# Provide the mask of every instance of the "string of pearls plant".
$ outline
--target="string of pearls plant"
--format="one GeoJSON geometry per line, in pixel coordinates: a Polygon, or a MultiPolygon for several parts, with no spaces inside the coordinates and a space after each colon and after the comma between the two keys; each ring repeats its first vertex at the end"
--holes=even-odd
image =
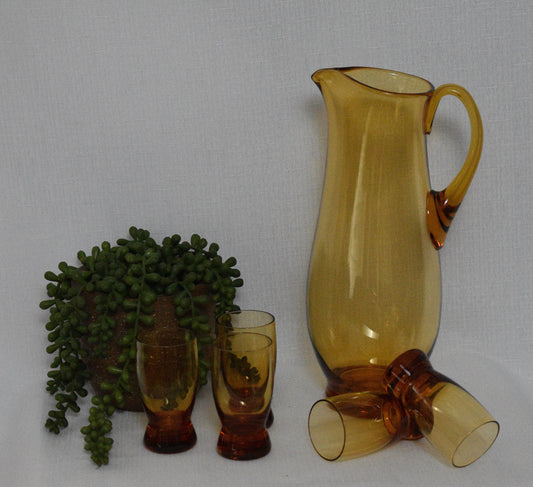
{"type": "Polygon", "coordinates": [[[78,252],[79,267],[62,262],[58,266],[59,272],[45,272],[48,298],[40,303],[41,309],[49,311],[49,318],[46,327],[50,344],[46,349],[53,357],[48,374],[47,391],[56,399],[55,409],[49,411],[45,426],[49,431],[57,434],[68,425],[67,412],[79,413],[79,399],[88,395],[86,386],[91,374],[86,363],[89,354],[105,357],[115,334],[117,311],[126,312],[127,332],[118,340],[122,351],[116,362],[106,368],[115,380],[100,383],[101,393],[92,397],[88,424],[80,429],[94,464],[99,466],[108,463],[113,440],[110,435],[114,410],[123,406],[125,395],[131,392],[131,380],[135,373],[136,349],[136,338],[141,328],[154,326],[153,306],[158,297],[164,295],[173,297],[174,310],[180,326],[191,330],[197,338],[199,350],[199,384],[206,384],[210,364],[205,353],[212,341],[211,327],[205,306],[212,298],[216,314],[239,309],[234,303],[237,288],[243,285],[239,270],[235,268],[237,261],[233,256],[224,261],[218,253],[219,247],[196,234],[192,235],[189,242],[183,241],[179,235],[164,238],[161,244],[156,243],[147,230],[130,227],[128,239],[122,238],[113,247],[108,241],[93,247],[90,256],[82,251],[78,252]],[[87,305],[91,295],[96,307],[97,318],[91,320],[87,305]],[[199,285],[206,285],[210,294],[198,294],[199,285]]]}

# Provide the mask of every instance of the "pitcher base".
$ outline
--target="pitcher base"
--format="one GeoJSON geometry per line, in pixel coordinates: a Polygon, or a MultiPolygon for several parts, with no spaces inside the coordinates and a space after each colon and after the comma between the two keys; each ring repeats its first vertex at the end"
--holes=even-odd
{"type": "Polygon", "coordinates": [[[363,392],[367,391],[379,393],[383,391],[382,379],[385,370],[385,366],[354,366],[337,369],[334,369],[328,379],[326,394],[329,397],[349,392],[363,392]]]}

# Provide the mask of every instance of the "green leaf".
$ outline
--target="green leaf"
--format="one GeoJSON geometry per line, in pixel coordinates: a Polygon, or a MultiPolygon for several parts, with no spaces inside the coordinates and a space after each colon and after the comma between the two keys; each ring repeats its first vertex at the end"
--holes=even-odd
{"type": "Polygon", "coordinates": [[[100,388],[104,391],[110,391],[114,389],[115,387],[114,385],[108,382],[104,381],[103,380],[100,384],[100,388]]]}
{"type": "Polygon", "coordinates": [[[127,311],[131,311],[137,309],[138,302],[134,299],[125,299],[122,303],[123,308],[127,311]]]}
{"type": "MultiPolygon", "coordinates": [[[[50,354],[54,353],[59,347],[60,346],[56,344],[52,344],[46,347],[46,352],[50,354]]],[[[50,374],[49,376],[51,377],[50,374]]]]}
{"type": "Polygon", "coordinates": [[[147,315],[140,315],[139,318],[142,324],[146,325],[147,326],[153,326],[154,322],[154,320],[153,316],[147,315]]]}
{"type": "Polygon", "coordinates": [[[237,263],[237,261],[235,257],[229,257],[224,264],[228,267],[232,267],[236,265],[237,263]]]}
{"type": "Polygon", "coordinates": [[[129,229],[129,233],[132,238],[137,238],[138,234],[138,230],[135,226],[131,226],[129,229]]]}
{"type": "Polygon", "coordinates": [[[46,280],[51,281],[57,282],[59,280],[58,276],[54,273],[50,271],[46,271],[48,272],[45,272],[44,277],[46,280]]]}
{"type": "Polygon", "coordinates": [[[141,295],[141,301],[143,305],[148,306],[149,306],[155,302],[157,297],[155,293],[151,291],[144,291],[141,295]]]}
{"type": "Polygon", "coordinates": [[[43,310],[49,309],[51,307],[55,304],[56,300],[55,299],[51,299],[49,300],[45,300],[40,302],[39,307],[43,310]]]}
{"type": "Polygon", "coordinates": [[[161,277],[158,273],[150,273],[146,275],[145,278],[148,282],[152,282],[152,283],[160,281],[161,277]]]}
{"type": "Polygon", "coordinates": [[[109,366],[107,369],[108,372],[112,374],[118,375],[122,374],[122,369],[118,367],[114,366],[109,366]]]}

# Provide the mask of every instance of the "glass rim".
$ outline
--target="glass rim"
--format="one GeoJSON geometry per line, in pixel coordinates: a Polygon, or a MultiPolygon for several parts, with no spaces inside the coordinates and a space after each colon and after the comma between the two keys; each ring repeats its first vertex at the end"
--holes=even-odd
{"type": "Polygon", "coordinates": [[[429,96],[435,89],[433,84],[424,78],[400,71],[385,68],[358,66],[349,67],[336,68],[346,76],[361,85],[375,91],[387,94],[405,96],[429,96]],[[379,73],[390,77],[392,76],[408,78],[416,80],[427,87],[423,90],[411,90],[405,91],[381,88],[357,78],[356,73],[363,71],[379,73]],[[353,71],[354,76],[351,75],[353,71]]]}
{"type": "Polygon", "coordinates": [[[170,331],[170,336],[176,341],[173,343],[156,343],[147,340],[157,334],[156,330],[152,330],[152,335],[149,330],[144,336],[136,336],[136,343],[144,346],[162,348],[170,348],[189,347],[197,343],[197,338],[190,330],[182,328],[178,328],[170,331]]]}
{"type": "Polygon", "coordinates": [[[270,337],[266,335],[261,333],[251,332],[245,331],[247,332],[229,332],[222,336],[216,337],[212,345],[214,349],[222,351],[232,352],[247,353],[258,352],[267,349],[272,346],[274,342],[270,337]],[[245,335],[253,335],[257,337],[262,337],[262,339],[266,339],[266,343],[259,347],[255,348],[248,346],[234,348],[229,345],[223,346],[222,347],[221,342],[232,336],[242,336],[245,335]]]}
{"type": "Polygon", "coordinates": [[[263,326],[269,325],[275,322],[275,318],[273,314],[269,312],[257,309],[251,309],[247,309],[228,311],[222,313],[216,317],[216,323],[223,326],[230,327],[220,321],[222,317],[230,315],[243,315],[249,313],[249,314],[253,313],[259,315],[263,315],[268,318],[268,320],[258,325],[248,325],[237,328],[257,328],[263,326]]]}
{"type": "Polygon", "coordinates": [[[323,398],[316,401],[312,406],[309,412],[308,417],[308,431],[313,447],[318,454],[325,460],[333,462],[341,458],[344,452],[346,445],[346,427],[342,413],[339,409],[334,402],[331,401],[327,398],[323,398]],[[334,412],[336,416],[339,420],[343,433],[343,438],[342,445],[339,445],[338,452],[336,455],[326,456],[323,453],[317,446],[311,432],[311,417],[316,407],[325,403],[331,408],[331,412],[334,412]]]}
{"type": "Polygon", "coordinates": [[[460,442],[453,451],[451,458],[451,462],[454,467],[461,468],[465,467],[470,465],[476,461],[488,451],[498,437],[500,429],[500,425],[498,421],[494,419],[489,419],[475,426],[469,433],[464,436],[460,442]],[[484,429],[488,426],[495,426],[496,428],[491,438],[485,445],[484,449],[477,454],[471,457],[468,462],[464,463],[456,463],[456,457],[459,451],[464,445],[467,440],[474,434],[482,429],[484,429]]]}

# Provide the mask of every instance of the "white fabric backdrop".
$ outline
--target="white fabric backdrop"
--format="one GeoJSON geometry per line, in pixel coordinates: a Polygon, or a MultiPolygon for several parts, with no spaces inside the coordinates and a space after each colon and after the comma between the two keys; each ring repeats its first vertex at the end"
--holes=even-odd
{"type": "MultiPolygon", "coordinates": [[[[531,186],[533,47],[531,37],[533,5],[529,0],[429,1],[147,1],[91,1],[2,0],[0,7],[0,196],[2,274],[0,300],[2,318],[0,464],[3,485],[162,485],[170,483],[202,485],[325,485],[528,485],[533,475],[530,411],[533,406],[532,262],[531,186]],[[442,251],[443,297],[441,328],[432,359],[435,366],[470,390],[501,422],[501,434],[491,450],[475,464],[457,471],[435,458],[425,441],[405,442],[366,458],[331,465],[316,456],[307,437],[307,410],[322,395],[325,382],[311,349],[306,326],[305,295],[307,271],[324,172],[327,124],[322,99],[310,76],[317,68],[350,65],[385,67],[423,76],[436,85],[451,82],[463,85],[474,96],[484,120],[485,144],[479,169],[442,251]],[[53,399],[44,391],[49,358],[44,351],[46,314],[37,308],[46,291],[43,273],[64,260],[74,263],[77,250],[125,236],[131,224],[150,229],[155,239],[177,232],[187,237],[196,232],[220,244],[224,256],[236,255],[246,284],[236,298],[239,305],[270,310],[277,316],[279,349],[274,405],[277,420],[271,430],[273,448],[269,457],[241,464],[221,459],[214,450],[219,424],[208,388],[202,389],[193,417],[200,438],[195,449],[180,455],[158,456],[142,447],[143,414],[115,414],[111,465],[97,470],[88,459],[79,430],[86,420],[85,414],[73,418],[69,429],[56,438],[42,426],[53,399]]],[[[457,102],[443,100],[428,143],[432,181],[438,190],[447,184],[462,164],[469,138],[465,112],[457,102]]]]}

